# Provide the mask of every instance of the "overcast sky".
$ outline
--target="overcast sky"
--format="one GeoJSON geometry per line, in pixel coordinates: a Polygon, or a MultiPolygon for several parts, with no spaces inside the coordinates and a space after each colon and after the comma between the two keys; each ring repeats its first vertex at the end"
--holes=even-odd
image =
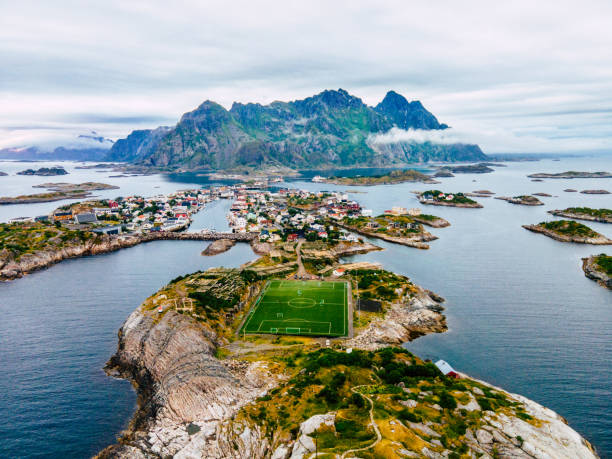
{"type": "Polygon", "coordinates": [[[432,1],[235,1],[65,1],[0,1],[0,148],[45,143],[67,143],[77,135],[94,130],[113,139],[124,136],[133,129],[174,123],[182,114],[210,98],[229,108],[233,101],[265,103],[306,97],[327,88],[344,88],[373,106],[392,88],[412,100],[419,100],[442,121],[454,127],[446,137],[480,144],[486,152],[544,152],[605,150],[611,148],[612,126],[612,1],[432,1]]]}

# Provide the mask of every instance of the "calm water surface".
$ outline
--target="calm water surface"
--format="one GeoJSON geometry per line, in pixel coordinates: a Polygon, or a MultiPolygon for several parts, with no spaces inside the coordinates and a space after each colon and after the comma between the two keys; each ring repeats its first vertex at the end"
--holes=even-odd
{"type": "MultiPolygon", "coordinates": [[[[446,179],[437,188],[450,192],[489,189],[501,196],[543,192],[553,195],[540,207],[523,207],[490,198],[480,199],[484,209],[428,207],[424,211],[448,218],[452,227],[432,230],[440,239],[431,243],[431,250],[424,251],[373,241],[387,250],[352,258],[379,261],[388,269],[408,275],[413,281],[446,297],[449,332],[423,337],[407,345],[410,350],[426,358],[443,358],[460,370],[536,400],[565,416],[572,426],[594,443],[602,457],[612,457],[612,293],[585,278],[580,268],[580,258],[609,248],[564,244],[522,229],[520,225],[552,218],[546,210],[578,205],[612,208],[612,196],[565,193],[563,189],[612,188],[612,179],[588,180],[550,180],[536,184],[525,177],[527,173],[573,170],[612,170],[612,158],[571,158],[556,162],[509,163],[492,174],[468,174],[446,179]]],[[[177,275],[217,265],[235,266],[255,257],[248,246],[239,244],[230,251],[208,259],[199,255],[206,243],[191,241],[160,241],[101,256],[68,261],[13,282],[0,285],[0,363],[4,371],[0,375],[0,417],[0,457],[87,457],[107,445],[128,422],[136,401],[128,382],[107,378],[101,369],[116,347],[116,331],[140,302],[177,275]]],[[[407,207],[419,206],[411,191],[432,188],[422,184],[403,184],[390,186],[350,188],[352,197],[377,213],[398,204],[407,207]]],[[[149,195],[206,183],[196,176],[173,178],[153,177],[123,179],[122,190],[112,190],[109,197],[134,193],[149,195]]],[[[230,201],[217,201],[196,216],[192,229],[210,228],[227,229],[224,218],[230,201]]],[[[297,181],[288,185],[306,189],[349,189],[297,181]]],[[[595,229],[612,238],[612,225],[589,223],[595,229]]],[[[45,181],[66,181],[66,177],[36,178],[45,181]]],[[[9,218],[4,208],[0,208],[0,221],[9,218]]],[[[58,206],[52,202],[47,211],[58,206]]]]}

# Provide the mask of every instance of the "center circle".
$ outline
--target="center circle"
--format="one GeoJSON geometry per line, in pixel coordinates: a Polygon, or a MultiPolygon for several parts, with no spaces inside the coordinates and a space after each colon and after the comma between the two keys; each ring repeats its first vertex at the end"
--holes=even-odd
{"type": "Polygon", "coordinates": [[[297,297],[299,298],[294,298],[288,301],[288,305],[295,308],[309,308],[315,306],[316,304],[315,300],[314,300],[310,298],[301,298],[297,297]]]}

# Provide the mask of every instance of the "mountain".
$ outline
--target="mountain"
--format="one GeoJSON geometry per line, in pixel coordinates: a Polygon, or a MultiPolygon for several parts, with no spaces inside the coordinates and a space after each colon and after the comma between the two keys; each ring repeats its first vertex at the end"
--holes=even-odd
{"type": "Polygon", "coordinates": [[[118,140],[111,149],[106,159],[135,162],[143,165],[170,168],[227,170],[249,167],[260,168],[284,166],[296,169],[347,166],[381,166],[421,161],[475,161],[487,158],[477,145],[420,143],[411,142],[381,143],[376,141],[376,136],[395,128],[404,129],[441,130],[449,128],[443,124],[418,101],[409,102],[397,92],[389,91],[381,102],[374,107],[368,106],[359,98],[340,90],[327,90],[306,99],[289,102],[273,102],[269,105],[234,103],[229,111],[213,101],[206,101],[194,110],[183,115],[175,127],[132,132],[126,139],[118,140]]]}
{"type": "Polygon", "coordinates": [[[139,161],[149,157],[157,147],[161,138],[172,129],[169,127],[162,126],[155,129],[141,130],[134,130],[125,139],[121,139],[116,142],[108,153],[106,159],[110,161],[139,161]]]}

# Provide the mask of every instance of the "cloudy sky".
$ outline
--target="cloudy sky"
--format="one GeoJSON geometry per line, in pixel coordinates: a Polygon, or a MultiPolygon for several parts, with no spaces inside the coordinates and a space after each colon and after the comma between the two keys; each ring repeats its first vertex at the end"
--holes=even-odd
{"type": "Polygon", "coordinates": [[[568,152],[612,149],[612,1],[518,1],[508,2],[439,0],[435,2],[385,1],[290,1],[96,1],[0,1],[0,147],[68,143],[78,135],[94,130],[113,139],[124,136],[133,129],[175,123],[181,114],[209,98],[229,107],[233,101],[264,103],[306,97],[327,88],[343,88],[374,105],[392,88],[411,100],[418,99],[442,121],[454,127],[446,135],[448,139],[479,143],[486,152],[568,152]]]}

